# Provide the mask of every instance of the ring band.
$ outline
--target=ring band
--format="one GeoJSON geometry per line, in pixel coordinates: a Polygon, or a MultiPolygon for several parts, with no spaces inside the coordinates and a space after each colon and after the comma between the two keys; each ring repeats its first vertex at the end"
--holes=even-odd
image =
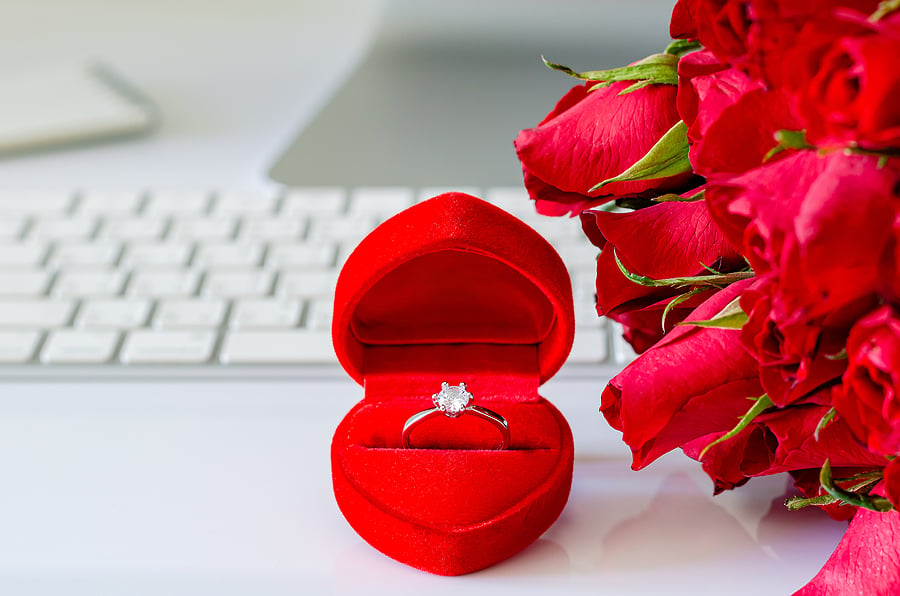
{"type": "Polygon", "coordinates": [[[451,418],[456,418],[465,414],[473,415],[492,424],[501,433],[501,441],[496,449],[503,450],[508,448],[510,441],[510,435],[507,421],[500,415],[486,408],[475,405],[468,405],[473,399],[472,394],[466,391],[466,384],[461,382],[459,386],[450,386],[448,382],[443,382],[441,391],[432,395],[432,400],[436,407],[421,411],[411,416],[404,425],[401,436],[401,443],[403,448],[410,448],[410,437],[414,427],[428,419],[439,416],[445,416],[451,418]]]}

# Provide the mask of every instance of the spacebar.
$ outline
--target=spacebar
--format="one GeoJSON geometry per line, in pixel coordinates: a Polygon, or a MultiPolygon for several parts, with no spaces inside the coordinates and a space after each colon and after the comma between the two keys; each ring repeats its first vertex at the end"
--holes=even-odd
{"type": "Polygon", "coordinates": [[[232,331],[227,334],[221,348],[220,359],[223,364],[260,364],[271,363],[275,364],[302,363],[316,364],[333,363],[337,360],[332,345],[331,332],[298,330],[289,331],[232,331]]]}

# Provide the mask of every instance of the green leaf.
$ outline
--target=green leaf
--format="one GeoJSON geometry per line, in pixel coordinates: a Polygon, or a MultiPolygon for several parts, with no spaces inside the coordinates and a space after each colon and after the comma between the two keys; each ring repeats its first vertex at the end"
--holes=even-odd
{"type": "Polygon", "coordinates": [[[669,44],[664,51],[667,54],[671,54],[679,57],[691,52],[701,49],[702,45],[696,40],[676,39],[669,44]]]}
{"type": "Polygon", "coordinates": [[[869,22],[876,22],[893,12],[900,9],[900,0],[882,0],[879,4],[876,10],[869,18],[869,22]]]}
{"type": "Polygon", "coordinates": [[[658,179],[693,171],[688,156],[689,145],[687,137],[687,126],[684,122],[679,121],[657,141],[655,145],[639,160],[623,172],[612,178],[606,179],[589,189],[588,193],[599,190],[604,186],[614,182],[658,179]]]}
{"type": "Polygon", "coordinates": [[[613,256],[619,270],[625,277],[634,283],[647,287],[672,287],[677,288],[681,287],[698,286],[723,287],[740,280],[755,276],[752,271],[743,271],[731,273],[722,273],[714,275],[662,279],[654,279],[631,272],[626,268],[614,250],[613,256]]]}
{"type": "Polygon", "coordinates": [[[836,413],[835,407],[832,407],[823,415],[816,427],[814,431],[814,439],[818,441],[821,430],[825,428],[833,419],[836,413]]]}
{"type": "Polygon", "coordinates": [[[823,489],[831,495],[842,502],[875,511],[880,512],[885,512],[893,510],[893,506],[889,500],[883,497],[856,493],[844,490],[838,486],[833,482],[830,461],[826,459],[820,471],[820,483],[823,489]]]}
{"type": "Polygon", "coordinates": [[[542,55],[542,60],[547,67],[564,73],[580,80],[601,81],[600,85],[594,87],[605,87],[615,82],[626,81],[636,81],[640,84],[632,85],[618,94],[629,93],[641,87],[651,84],[662,84],[677,85],[677,72],[678,56],[662,53],[664,54],[654,54],[631,65],[613,69],[578,72],[567,66],[549,61],[542,55]]]}
{"type": "Polygon", "coordinates": [[[712,318],[707,320],[691,321],[684,321],[679,325],[704,327],[709,328],[732,329],[740,329],[747,321],[749,317],[741,308],[739,303],[740,295],[730,302],[718,313],[712,318]]]}
{"type": "Polygon", "coordinates": [[[709,449],[718,444],[734,437],[747,427],[752,421],[764,411],[774,405],[767,394],[764,394],[759,397],[754,399],[754,403],[739,421],[736,426],[728,432],[709,444],[701,451],[699,459],[702,460],[709,449]]]}

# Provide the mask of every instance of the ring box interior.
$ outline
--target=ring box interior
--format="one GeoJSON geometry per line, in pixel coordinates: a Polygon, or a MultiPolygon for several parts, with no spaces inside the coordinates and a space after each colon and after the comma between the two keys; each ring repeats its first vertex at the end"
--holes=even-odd
{"type": "Polygon", "coordinates": [[[337,357],[350,376],[364,386],[364,399],[350,410],[335,432],[332,445],[332,468],[335,497],[343,515],[360,536],[381,552],[405,564],[440,575],[460,575],[488,567],[525,548],[553,524],[565,506],[571,486],[574,448],[570,428],[561,413],[538,393],[539,386],[559,369],[570,351],[574,333],[571,283],[565,267],[553,248],[531,228],[497,207],[463,193],[446,193],[412,207],[383,223],[359,244],[343,266],[336,288],[332,335],[337,357]],[[472,404],[490,409],[507,419],[511,436],[508,450],[495,450],[500,434],[490,423],[467,414],[454,419],[440,416],[417,425],[409,438],[413,448],[401,449],[401,431],[409,416],[434,406],[432,396],[445,381],[455,386],[463,382],[474,396],[472,404]]]}

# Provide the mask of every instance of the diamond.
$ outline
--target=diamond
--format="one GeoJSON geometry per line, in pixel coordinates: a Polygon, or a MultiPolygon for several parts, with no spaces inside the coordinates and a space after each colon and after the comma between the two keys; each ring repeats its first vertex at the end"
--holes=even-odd
{"type": "Polygon", "coordinates": [[[459,386],[450,386],[448,382],[443,382],[441,391],[432,396],[434,405],[448,416],[452,418],[460,416],[464,411],[469,402],[473,399],[473,395],[466,391],[466,387],[465,383],[460,383],[459,386]]]}

